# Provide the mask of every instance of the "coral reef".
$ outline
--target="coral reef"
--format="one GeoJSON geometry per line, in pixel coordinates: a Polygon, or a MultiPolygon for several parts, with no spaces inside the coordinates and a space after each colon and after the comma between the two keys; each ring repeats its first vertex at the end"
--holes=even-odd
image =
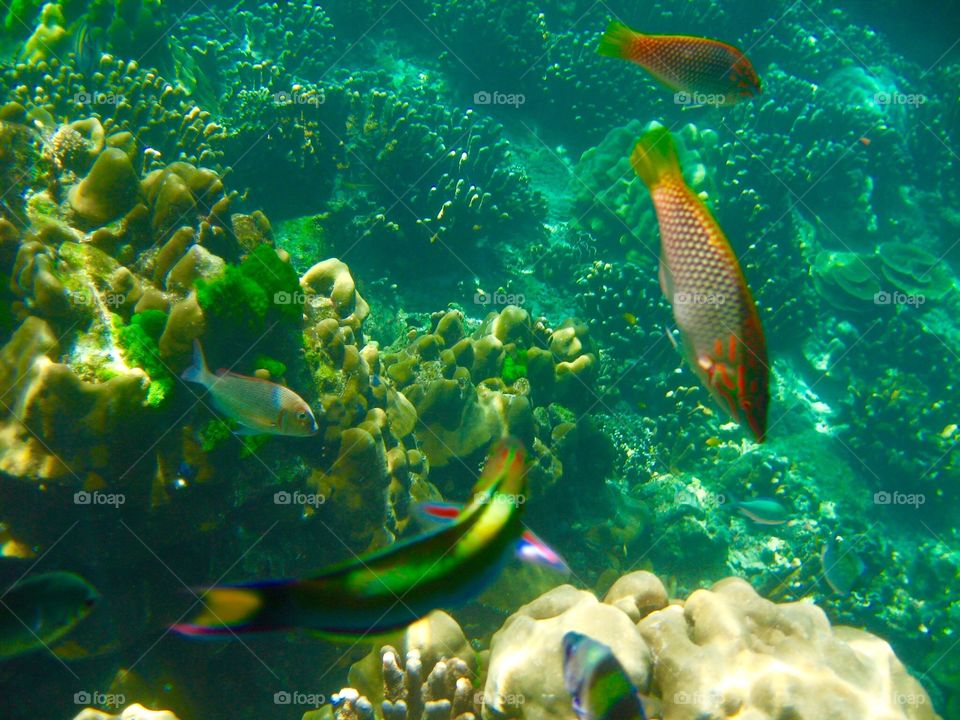
{"type": "Polygon", "coordinates": [[[868,714],[892,718],[936,718],[928,695],[898,660],[888,644],[870,633],[843,626],[831,626],[822,610],[807,602],[776,604],[762,598],[743,580],[729,577],[680,601],[669,599],[662,583],[653,575],[641,571],[620,577],[600,603],[592,594],[562,585],[522,608],[494,635],[484,693],[486,706],[501,698],[524,698],[519,702],[497,704],[497,717],[545,718],[568,712],[569,695],[563,690],[560,637],[570,629],[590,635],[609,645],[639,689],[664,718],[692,718],[710,714],[747,714],[760,718],[776,718],[788,711],[799,718],[821,718],[824,712],[835,718],[860,718],[868,714]]]}
{"type": "MultiPolygon", "coordinates": [[[[449,616],[429,619],[444,647],[408,636],[358,663],[326,718],[458,718],[571,715],[558,668],[560,628],[572,622],[611,646],[661,717],[719,714],[925,717],[958,713],[956,505],[960,335],[956,329],[957,158],[945,149],[956,136],[958,68],[952,57],[902,58],[891,40],[890,3],[879,3],[868,29],[855,10],[810,0],[802,13],[779,1],[760,22],[751,3],[544,0],[540,2],[334,0],[318,3],[17,0],[4,6],[0,106],[0,495],[3,553],[42,553],[115,589],[101,625],[69,651],[98,660],[73,666],[92,689],[174,617],[167,563],[187,585],[294,575],[413,533],[416,501],[464,498],[489,443],[509,432],[529,444],[533,496],[524,519],[563,553],[583,585],[601,589],[632,567],[656,568],[664,579],[629,574],[600,602],[589,592],[558,588],[515,614],[479,658],[449,616]],[[657,282],[656,219],[627,158],[646,121],[675,127],[687,180],[706,200],[734,245],[759,306],[774,360],[775,433],[758,449],[722,420],[667,339],[670,311],[657,282]],[[597,55],[597,34],[612,15],[641,30],[721,37],[748,50],[763,78],[764,94],[727,112],[687,107],[633,66],[597,55]],[[203,395],[179,380],[199,339],[212,365],[296,388],[314,409],[321,431],[312,439],[239,438],[203,395]],[[826,580],[821,557],[833,542],[863,567],[839,589],[826,580]],[[738,500],[769,498],[783,506],[787,522],[763,527],[736,513],[738,500]],[[837,623],[885,636],[910,670],[924,671],[930,698],[910,681],[887,645],[837,623]],[[731,573],[747,577],[774,606],[730,578],[673,604],[668,599],[731,573]]],[[[161,642],[145,660],[155,684],[188,685],[198,704],[159,701],[182,717],[262,717],[274,712],[274,680],[305,688],[335,651],[308,639],[287,636],[250,645],[276,675],[216,655],[222,676],[206,684],[214,651],[161,642]]],[[[489,629],[553,580],[508,567],[501,583],[457,616],[482,648],[489,629]]],[[[47,714],[62,682],[43,669],[31,697],[18,696],[17,719],[47,714]]]]}
{"type": "MultiPolygon", "coordinates": [[[[415,408],[420,444],[432,467],[443,467],[458,458],[466,458],[485,451],[493,440],[509,433],[532,444],[538,432],[534,420],[534,409],[553,403],[583,409],[592,401],[591,386],[596,359],[590,350],[585,328],[570,321],[551,331],[542,320],[535,321],[525,309],[509,305],[498,313],[491,313],[473,333],[468,335],[463,315],[456,310],[436,315],[429,333],[411,333],[406,347],[383,355],[383,374],[392,381],[415,408]]],[[[552,428],[546,428],[548,445],[552,428]]]]}
{"type": "MultiPolygon", "coordinates": [[[[476,657],[461,629],[453,619],[441,611],[437,611],[406,629],[398,650],[389,644],[373,651],[368,656],[351,667],[349,677],[352,687],[342,689],[332,697],[333,717],[341,719],[356,718],[391,720],[432,720],[438,718],[473,720],[479,717],[478,693],[474,690],[477,668],[476,657]]],[[[325,717],[323,710],[305,717],[325,717]]]]}

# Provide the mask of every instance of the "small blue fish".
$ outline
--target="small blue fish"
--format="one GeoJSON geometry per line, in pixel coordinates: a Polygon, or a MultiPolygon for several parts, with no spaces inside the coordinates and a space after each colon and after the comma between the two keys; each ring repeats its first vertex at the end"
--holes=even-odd
{"type": "Polygon", "coordinates": [[[839,545],[836,537],[831,536],[822,548],[820,557],[823,576],[826,582],[835,593],[843,595],[849,594],[857,585],[866,568],[865,564],[853,548],[839,545]]]}
{"type": "Polygon", "coordinates": [[[195,339],[193,364],[181,374],[183,380],[202,385],[207,389],[217,412],[243,426],[237,434],[269,434],[304,437],[315,435],[318,431],[318,424],[310,407],[301,397],[287,387],[263,379],[241,375],[228,371],[221,370],[214,374],[207,367],[200,344],[195,339]]]}
{"type": "Polygon", "coordinates": [[[646,720],[644,709],[635,687],[621,664],[608,646],[594,639],[576,632],[567,632],[563,639],[564,667],[564,684],[573,699],[573,710],[581,720],[646,720]]]}
{"type": "Polygon", "coordinates": [[[733,500],[725,504],[731,509],[735,510],[755,523],[765,525],[778,525],[786,523],[790,518],[788,509],[775,499],[763,497],[744,501],[733,500]]]}

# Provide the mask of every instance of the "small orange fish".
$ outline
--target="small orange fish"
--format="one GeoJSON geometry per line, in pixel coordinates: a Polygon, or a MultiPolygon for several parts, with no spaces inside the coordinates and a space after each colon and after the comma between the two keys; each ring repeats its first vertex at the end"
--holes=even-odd
{"type": "Polygon", "coordinates": [[[713,216],[694,191],[684,181],[674,145],[668,130],[660,125],[647,132],[638,142],[631,157],[633,167],[650,192],[657,216],[661,237],[660,285],[671,304],[687,360],[718,403],[737,422],[746,422],[758,442],[763,442],[766,430],[768,396],[768,368],[765,338],[755,304],[739,264],[727,239],[713,216]]]}
{"type": "Polygon", "coordinates": [[[869,146],[871,143],[871,139],[867,137],[859,137],[859,142],[865,146],[869,146]]]}
{"type": "Polygon", "coordinates": [[[288,388],[270,381],[222,370],[212,374],[208,368],[199,342],[194,340],[194,351],[193,364],[181,374],[183,380],[203,385],[208,391],[216,411],[242,425],[237,434],[270,434],[302,437],[315,435],[318,431],[318,425],[309,405],[298,395],[288,388]]]}
{"type": "Polygon", "coordinates": [[[625,59],[636,63],[673,91],[686,94],[685,103],[699,105],[729,105],[762,93],[760,80],[748,58],[737,47],[715,40],[701,37],[677,35],[658,35],[639,33],[616,21],[611,21],[600,41],[598,51],[600,55],[625,59]]]}

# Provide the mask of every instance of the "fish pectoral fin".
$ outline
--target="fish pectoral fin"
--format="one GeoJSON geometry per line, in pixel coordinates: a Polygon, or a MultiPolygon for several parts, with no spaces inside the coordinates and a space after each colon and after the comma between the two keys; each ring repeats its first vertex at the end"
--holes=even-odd
{"type": "Polygon", "coordinates": [[[247,436],[267,434],[260,430],[249,427],[244,426],[240,426],[232,431],[234,435],[243,436],[247,436]]]}

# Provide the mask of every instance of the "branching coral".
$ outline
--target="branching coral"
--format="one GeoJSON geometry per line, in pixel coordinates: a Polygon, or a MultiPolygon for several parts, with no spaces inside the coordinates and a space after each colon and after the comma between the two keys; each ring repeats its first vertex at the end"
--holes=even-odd
{"type": "Polygon", "coordinates": [[[479,694],[475,690],[477,664],[474,653],[455,620],[438,610],[405,630],[399,649],[387,644],[375,650],[351,668],[349,678],[354,687],[344,688],[332,698],[334,717],[343,720],[440,720],[475,720],[480,714],[479,694]]]}

